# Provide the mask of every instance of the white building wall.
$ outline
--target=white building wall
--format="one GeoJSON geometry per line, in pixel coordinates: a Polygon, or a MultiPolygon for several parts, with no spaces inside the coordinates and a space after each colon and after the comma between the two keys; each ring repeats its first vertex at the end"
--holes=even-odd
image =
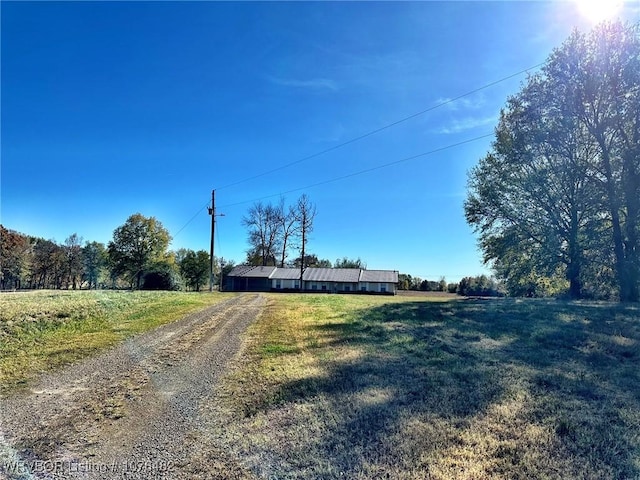
{"type": "Polygon", "coordinates": [[[299,280],[283,279],[284,280],[272,279],[271,283],[271,287],[274,289],[296,289],[298,288],[299,280]]]}

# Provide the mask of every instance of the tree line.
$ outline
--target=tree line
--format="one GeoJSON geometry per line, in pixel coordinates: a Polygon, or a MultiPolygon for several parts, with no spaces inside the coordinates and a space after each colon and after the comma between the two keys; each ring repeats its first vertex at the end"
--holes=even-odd
{"type": "MultiPolygon", "coordinates": [[[[63,243],[27,235],[0,226],[0,290],[27,289],[79,289],[116,288],[174,290],[183,289],[197,291],[209,283],[210,255],[205,250],[195,251],[183,248],[172,251],[168,249],[171,237],[167,229],[155,218],[136,213],[114,230],[112,240],[105,244],[93,241],[86,242],[74,232],[63,243]]],[[[366,268],[366,263],[360,259],[339,258],[333,263],[306,250],[316,213],[315,205],[303,194],[294,204],[287,207],[283,198],[275,205],[256,202],[241,220],[247,228],[249,244],[245,265],[272,265],[300,268],[302,274],[305,267],[346,268],[366,268]],[[291,260],[292,251],[296,251],[300,254],[291,260]]],[[[214,277],[220,281],[234,268],[236,262],[213,257],[214,277]]]]}
{"type": "Polygon", "coordinates": [[[440,277],[439,281],[428,280],[408,274],[399,273],[398,289],[402,290],[432,292],[443,292],[467,296],[498,297],[505,296],[506,293],[501,283],[495,279],[485,275],[473,276],[467,276],[463,278],[457,283],[447,283],[445,277],[440,277]]]}
{"type": "Polygon", "coordinates": [[[616,298],[622,301],[638,302],[640,298],[640,42],[638,27],[608,22],[586,34],[575,31],[561,46],[553,51],[539,72],[529,77],[518,93],[509,98],[502,111],[491,151],[470,171],[465,209],[466,220],[476,229],[485,261],[491,265],[509,294],[516,296],[540,296],[565,294],[572,298],[616,298]]]}
{"type": "MultiPolygon", "coordinates": [[[[168,231],[157,219],[136,213],[128,218],[125,223],[114,230],[113,238],[107,245],[93,241],[84,242],[76,233],[72,234],[61,244],[54,241],[31,236],[8,229],[0,224],[0,289],[68,289],[125,288],[173,290],[184,289],[197,291],[209,282],[210,256],[205,250],[195,251],[182,248],[172,252],[168,248],[171,238],[168,231]]],[[[233,268],[234,262],[223,263],[222,259],[214,259],[214,270],[217,275],[233,268]]]]}

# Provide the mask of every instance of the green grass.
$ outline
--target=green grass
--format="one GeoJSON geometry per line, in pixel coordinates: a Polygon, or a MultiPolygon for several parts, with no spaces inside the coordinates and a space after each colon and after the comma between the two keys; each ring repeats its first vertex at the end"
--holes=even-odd
{"type": "Polygon", "coordinates": [[[180,318],[188,313],[204,308],[227,297],[221,294],[204,294],[172,292],[76,291],[37,291],[21,293],[0,294],[0,393],[7,393],[27,384],[29,380],[43,372],[52,370],[114,345],[126,338],[180,318]]]}
{"type": "Polygon", "coordinates": [[[230,420],[225,441],[257,474],[276,478],[513,479],[625,479],[640,478],[640,308],[626,305],[507,299],[485,300],[327,295],[272,295],[265,315],[253,326],[243,368],[228,380],[225,403],[230,420]]]}

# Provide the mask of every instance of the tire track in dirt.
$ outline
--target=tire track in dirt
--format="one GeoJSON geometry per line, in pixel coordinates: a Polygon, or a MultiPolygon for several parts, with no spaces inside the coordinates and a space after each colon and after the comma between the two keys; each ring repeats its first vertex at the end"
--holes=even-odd
{"type": "MultiPolygon", "coordinates": [[[[43,378],[31,390],[2,400],[0,417],[0,478],[16,479],[119,478],[207,478],[207,463],[216,452],[207,451],[207,446],[197,441],[201,424],[199,416],[200,406],[215,399],[215,389],[230,363],[241,352],[244,330],[262,313],[265,297],[259,294],[244,294],[128,340],[110,351],[43,378]]],[[[239,478],[248,476],[239,465],[229,465],[229,471],[239,478]]]]}

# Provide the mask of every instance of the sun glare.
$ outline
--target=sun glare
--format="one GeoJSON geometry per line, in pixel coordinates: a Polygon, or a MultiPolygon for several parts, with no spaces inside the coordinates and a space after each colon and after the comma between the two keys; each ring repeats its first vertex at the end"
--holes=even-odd
{"type": "Polygon", "coordinates": [[[616,14],[620,12],[623,4],[623,0],[575,0],[579,11],[586,18],[593,23],[597,23],[611,19],[616,16],[616,14]]]}

